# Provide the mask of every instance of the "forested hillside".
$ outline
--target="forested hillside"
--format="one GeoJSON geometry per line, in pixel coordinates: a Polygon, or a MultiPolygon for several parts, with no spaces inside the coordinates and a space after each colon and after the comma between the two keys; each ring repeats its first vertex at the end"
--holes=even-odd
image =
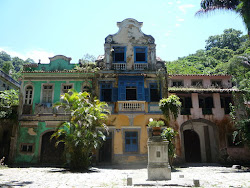
{"type": "Polygon", "coordinates": [[[166,62],[167,69],[169,74],[231,74],[233,77],[233,82],[238,88],[243,89],[250,89],[250,85],[249,81],[250,77],[250,41],[247,35],[242,35],[241,31],[233,29],[227,29],[220,35],[210,36],[206,41],[205,50],[201,49],[196,51],[196,53],[190,55],[185,57],[179,58],[178,60],[166,62]]]}
{"type": "Polygon", "coordinates": [[[10,55],[3,51],[1,51],[0,54],[0,70],[1,70],[7,74],[11,75],[14,79],[18,81],[19,77],[20,79],[22,68],[23,70],[23,65],[29,63],[34,63],[34,60],[33,60],[29,58],[27,60],[23,60],[18,57],[16,57],[12,58],[10,55]]]}

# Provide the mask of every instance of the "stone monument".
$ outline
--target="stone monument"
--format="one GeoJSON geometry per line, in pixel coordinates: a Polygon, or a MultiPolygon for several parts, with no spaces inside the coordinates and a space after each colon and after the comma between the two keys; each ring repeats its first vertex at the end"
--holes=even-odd
{"type": "Polygon", "coordinates": [[[147,165],[148,172],[148,180],[170,180],[171,178],[171,168],[169,164],[168,157],[168,141],[160,136],[153,136],[148,138],[148,167],[147,165]]]}

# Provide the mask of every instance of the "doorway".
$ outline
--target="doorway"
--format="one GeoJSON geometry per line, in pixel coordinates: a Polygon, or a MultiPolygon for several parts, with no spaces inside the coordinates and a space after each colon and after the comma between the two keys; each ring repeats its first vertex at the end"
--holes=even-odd
{"type": "Polygon", "coordinates": [[[64,160],[63,154],[64,150],[64,145],[63,143],[59,143],[57,147],[55,147],[56,139],[54,138],[51,140],[50,141],[51,136],[54,132],[53,131],[45,133],[42,137],[41,154],[41,163],[46,164],[63,164],[64,160]]]}
{"type": "Polygon", "coordinates": [[[110,131],[108,136],[106,136],[106,140],[104,141],[102,146],[99,150],[98,157],[98,161],[101,163],[111,163],[112,161],[112,134],[110,131]]]}
{"type": "Polygon", "coordinates": [[[193,130],[185,130],[184,133],[184,142],[185,154],[185,158],[186,162],[201,162],[201,155],[200,142],[199,135],[193,130]]]}

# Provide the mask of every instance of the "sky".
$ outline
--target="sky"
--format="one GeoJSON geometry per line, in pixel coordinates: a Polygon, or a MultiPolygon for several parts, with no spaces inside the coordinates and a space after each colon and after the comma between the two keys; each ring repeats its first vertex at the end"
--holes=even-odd
{"type": "Polygon", "coordinates": [[[155,38],[157,56],[166,61],[172,61],[184,56],[194,53],[198,50],[205,48],[205,42],[209,36],[222,34],[225,29],[231,28],[240,30],[245,34],[247,33],[246,29],[240,16],[233,12],[217,11],[208,15],[198,16],[194,15],[200,7],[200,0],[128,0],[124,1],[114,0],[0,0],[0,16],[1,20],[0,31],[0,51],[5,51],[13,57],[16,56],[25,60],[30,58],[37,62],[40,58],[42,63],[49,63],[49,57],[56,55],[64,55],[72,58],[72,63],[77,63],[87,53],[96,56],[104,54],[104,38],[110,34],[114,34],[118,31],[117,22],[120,22],[127,18],[133,18],[140,22],[143,22],[142,32],[146,34],[151,35],[155,38]]]}

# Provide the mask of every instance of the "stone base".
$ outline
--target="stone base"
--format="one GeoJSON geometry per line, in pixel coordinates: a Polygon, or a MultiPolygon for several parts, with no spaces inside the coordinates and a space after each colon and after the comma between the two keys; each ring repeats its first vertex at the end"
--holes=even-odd
{"type": "Polygon", "coordinates": [[[170,166],[168,167],[152,167],[148,166],[148,180],[154,180],[152,181],[159,180],[171,180],[171,170],[170,166]]]}

